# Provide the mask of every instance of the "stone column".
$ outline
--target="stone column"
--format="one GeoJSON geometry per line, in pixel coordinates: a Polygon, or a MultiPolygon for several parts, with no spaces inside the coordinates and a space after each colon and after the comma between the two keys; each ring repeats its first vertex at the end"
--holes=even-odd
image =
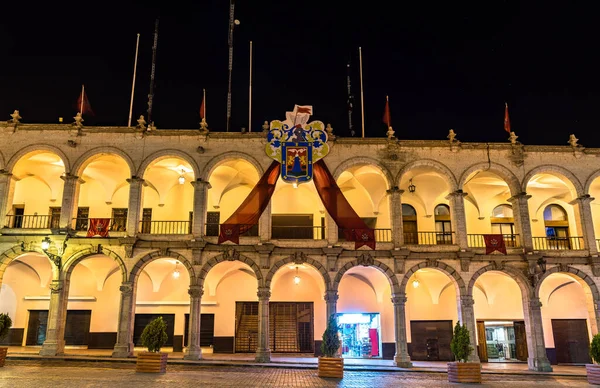
{"type": "Polygon", "coordinates": [[[325,211],[325,217],[326,237],[328,246],[332,246],[339,243],[338,227],[336,223],[332,217],[331,217],[327,211],[325,211]]]}
{"type": "Polygon", "coordinates": [[[135,294],[134,290],[135,286],[132,282],[123,282],[120,287],[121,295],[117,336],[117,340],[111,357],[120,358],[132,357],[134,348],[133,339],[134,317],[135,311],[134,307],[135,303],[135,294]]]}
{"type": "MultiPolygon", "coordinates": [[[[572,200],[571,204],[574,205],[576,211],[575,214],[578,215],[576,221],[579,231],[579,236],[583,237],[585,246],[589,251],[590,255],[594,256],[598,255],[598,248],[596,242],[593,220],[593,217],[590,203],[595,199],[588,194],[572,200]]],[[[575,246],[572,248],[584,248],[575,246]]]]}
{"type": "Polygon", "coordinates": [[[143,200],[143,186],[144,180],[134,176],[127,180],[130,186],[126,231],[128,236],[135,236],[139,232],[140,228],[139,223],[141,219],[143,200]]]}
{"type": "Polygon", "coordinates": [[[404,245],[403,236],[402,208],[401,195],[405,190],[400,190],[396,185],[390,189],[386,191],[390,196],[390,213],[392,233],[392,240],[396,249],[404,245]]]}
{"type": "Polygon", "coordinates": [[[50,285],[51,292],[47,325],[46,337],[39,354],[42,356],[54,356],[64,354],[64,345],[65,347],[64,335],[66,320],[66,313],[68,293],[68,287],[63,280],[53,280],[50,285]]]}
{"type": "Polygon", "coordinates": [[[528,351],[528,364],[529,370],[538,371],[551,372],[552,368],[548,359],[544,341],[543,324],[541,310],[542,305],[539,299],[536,298],[531,300],[524,300],[523,306],[526,330],[526,335],[528,351]]]}
{"type": "Polygon", "coordinates": [[[271,293],[268,287],[260,287],[257,293],[259,301],[258,306],[258,346],[255,358],[256,362],[270,362],[270,353],[271,355],[269,339],[269,301],[271,293]]]}
{"type": "Polygon", "coordinates": [[[190,285],[188,292],[190,296],[189,333],[187,333],[188,345],[184,359],[189,360],[198,360],[202,358],[202,354],[200,344],[201,314],[201,298],[203,294],[203,290],[201,286],[195,285],[190,285]]]}
{"type": "Polygon", "coordinates": [[[470,362],[480,362],[477,351],[476,332],[476,323],[474,313],[474,298],[470,295],[464,295],[459,297],[459,312],[458,316],[462,324],[466,326],[469,333],[470,339],[470,344],[473,349],[473,351],[467,360],[470,362]]]}
{"type": "Polygon", "coordinates": [[[61,212],[59,226],[61,229],[66,228],[72,228],[73,220],[76,216],[78,204],[78,189],[79,177],[69,174],[60,177],[64,180],[64,185],[62,197],[61,212]]]}
{"type": "Polygon", "coordinates": [[[270,201],[263,213],[259,219],[259,237],[261,242],[267,242],[271,240],[272,232],[271,203],[270,201]]]}
{"type": "Polygon", "coordinates": [[[197,180],[190,183],[194,186],[193,218],[192,225],[192,233],[195,238],[200,238],[205,235],[206,212],[207,200],[207,190],[211,188],[210,183],[197,178],[197,180]]]}
{"type": "Polygon", "coordinates": [[[324,299],[326,303],[326,320],[328,321],[332,314],[336,314],[337,310],[337,301],[339,297],[338,292],[335,290],[327,290],[324,295],[324,299]]]}
{"type": "Polygon", "coordinates": [[[14,184],[12,184],[12,174],[5,170],[0,170],[0,229],[6,225],[6,215],[11,211],[10,207],[12,204],[14,196],[14,184]]]}
{"type": "Polygon", "coordinates": [[[528,200],[532,197],[524,192],[507,199],[512,204],[513,208],[514,221],[516,229],[516,231],[519,235],[521,246],[524,248],[525,252],[533,252],[533,243],[531,226],[528,205],[528,200]]]}
{"type": "Polygon", "coordinates": [[[397,294],[393,294],[391,300],[394,307],[394,316],[396,351],[394,358],[394,362],[396,366],[404,368],[409,368],[413,366],[408,352],[406,328],[406,316],[405,309],[407,298],[405,293],[399,293],[397,294]]]}
{"type": "Polygon", "coordinates": [[[455,234],[455,239],[454,243],[458,245],[461,250],[468,250],[468,240],[466,224],[466,219],[464,205],[464,197],[468,195],[461,190],[459,190],[449,194],[446,198],[450,203],[450,208],[452,229],[455,234]]]}

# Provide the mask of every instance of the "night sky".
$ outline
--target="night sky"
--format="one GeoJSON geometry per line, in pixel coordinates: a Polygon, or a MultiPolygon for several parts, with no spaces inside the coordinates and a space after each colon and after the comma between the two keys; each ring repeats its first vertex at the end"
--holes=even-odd
{"type": "MultiPolygon", "coordinates": [[[[507,134],[503,129],[504,101],[509,103],[512,128],[524,144],[566,144],[570,133],[575,133],[585,147],[600,147],[599,24],[592,6],[579,6],[570,2],[533,2],[481,1],[463,5],[459,2],[418,2],[250,1],[237,1],[234,15],[241,21],[234,34],[234,51],[232,132],[248,126],[249,40],[254,42],[254,60],[252,129],[257,132],[264,120],[282,119],[295,104],[314,105],[314,118],[333,125],[336,135],[350,136],[347,113],[346,66],[350,60],[355,104],[353,120],[357,136],[361,136],[358,46],[363,52],[366,137],[384,137],[386,129],[382,121],[386,93],[390,99],[392,125],[399,139],[445,139],[451,127],[462,141],[507,142],[507,134]]],[[[203,88],[207,89],[207,120],[212,131],[225,131],[228,70],[228,0],[190,2],[163,1],[164,6],[149,7],[142,2],[80,2],[68,7],[49,2],[44,6],[5,9],[0,26],[0,115],[0,120],[8,119],[14,109],[19,109],[25,123],[56,123],[61,115],[68,124],[76,112],[76,101],[83,83],[96,116],[84,116],[86,125],[127,125],[136,35],[141,34],[135,99],[133,116],[146,115],[155,18],[160,18],[153,117],[158,128],[197,129],[203,88]]]]}

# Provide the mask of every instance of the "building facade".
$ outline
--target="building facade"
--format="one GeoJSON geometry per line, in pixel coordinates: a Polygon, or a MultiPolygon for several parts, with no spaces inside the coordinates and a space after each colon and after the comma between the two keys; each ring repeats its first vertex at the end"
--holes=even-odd
{"type": "Polygon", "coordinates": [[[376,249],[354,247],[327,212],[312,182],[293,186],[280,180],[260,221],[242,234],[239,244],[218,243],[219,227],[238,208],[272,161],[265,153],[265,133],[240,133],[69,125],[41,125],[0,121],[0,311],[7,311],[15,323],[6,343],[17,346],[40,346],[40,355],[62,354],[67,346],[86,346],[90,349],[112,349],[115,357],[131,356],[146,322],[161,314],[169,325],[169,348],[184,350],[186,359],[201,359],[203,351],[256,353],[256,361],[269,361],[273,352],[319,353],[320,339],[330,314],[337,314],[344,357],[393,359],[396,365],[407,367],[415,360],[452,360],[449,344],[456,321],[467,324],[475,352],[472,359],[491,362],[524,361],[533,370],[551,370],[551,363],[587,363],[590,337],[598,332],[600,207],[595,199],[600,193],[600,149],[588,149],[574,143],[566,146],[525,146],[517,142],[502,144],[462,143],[454,138],[442,141],[414,141],[329,137],[330,153],[323,159],[353,209],[375,233],[376,249]],[[498,234],[507,253],[485,249],[498,234]]]}

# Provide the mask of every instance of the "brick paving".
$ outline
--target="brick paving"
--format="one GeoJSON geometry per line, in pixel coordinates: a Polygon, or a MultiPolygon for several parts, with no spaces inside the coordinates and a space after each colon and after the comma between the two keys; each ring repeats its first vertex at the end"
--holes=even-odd
{"type": "MultiPolygon", "coordinates": [[[[169,365],[167,374],[161,375],[139,374],[134,371],[135,365],[130,363],[43,361],[8,361],[6,366],[0,370],[0,387],[22,388],[95,387],[125,387],[129,388],[157,386],[164,387],[261,387],[395,387],[401,386],[422,387],[455,387],[460,385],[448,383],[446,373],[393,372],[395,373],[346,371],[344,379],[322,379],[316,376],[316,370],[276,368],[246,367],[223,367],[188,365],[169,365]]],[[[491,387],[578,387],[589,386],[584,377],[564,377],[521,375],[484,375],[484,383],[480,386],[491,387]]]]}

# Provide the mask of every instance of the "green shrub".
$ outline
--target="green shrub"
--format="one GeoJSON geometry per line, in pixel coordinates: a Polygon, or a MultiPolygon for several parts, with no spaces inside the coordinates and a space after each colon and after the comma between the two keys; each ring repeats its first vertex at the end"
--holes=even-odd
{"type": "Polygon", "coordinates": [[[589,353],[592,359],[596,364],[600,364],[600,334],[595,334],[591,342],[589,353]]]}
{"type": "Polygon", "coordinates": [[[451,343],[451,350],[455,357],[457,361],[461,362],[466,362],[471,353],[472,353],[473,349],[470,345],[470,336],[467,327],[457,322],[454,329],[453,337],[451,343]]]}
{"type": "Polygon", "coordinates": [[[0,313],[0,341],[4,339],[7,336],[12,325],[12,321],[8,314],[2,313],[0,313]]]}
{"type": "Polygon", "coordinates": [[[323,334],[321,347],[321,351],[325,357],[335,357],[340,346],[340,340],[338,334],[338,328],[336,320],[335,314],[332,314],[329,318],[326,330],[323,334]]]}
{"type": "Polygon", "coordinates": [[[149,352],[159,352],[162,346],[167,342],[168,338],[166,330],[167,326],[165,322],[163,321],[162,316],[160,316],[149,323],[144,329],[141,336],[141,341],[143,346],[147,348],[149,352]]]}

